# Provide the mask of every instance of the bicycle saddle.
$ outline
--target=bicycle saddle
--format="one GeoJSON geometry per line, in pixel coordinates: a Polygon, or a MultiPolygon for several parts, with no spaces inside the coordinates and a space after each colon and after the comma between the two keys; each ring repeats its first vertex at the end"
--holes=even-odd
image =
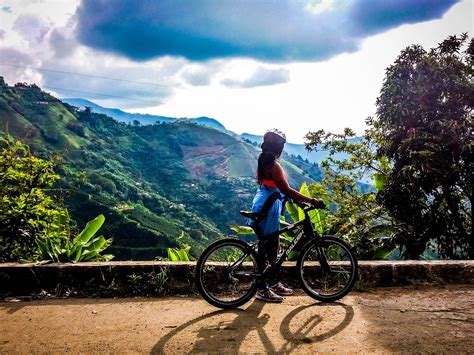
{"type": "Polygon", "coordinates": [[[241,210],[240,213],[243,216],[247,218],[249,218],[253,220],[257,220],[261,216],[260,213],[255,213],[248,211],[241,210]]]}

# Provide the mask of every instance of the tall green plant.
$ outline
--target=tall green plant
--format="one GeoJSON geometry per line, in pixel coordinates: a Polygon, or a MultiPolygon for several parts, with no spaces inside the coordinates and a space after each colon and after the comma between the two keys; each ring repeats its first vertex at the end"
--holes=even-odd
{"type": "Polygon", "coordinates": [[[167,248],[167,259],[170,261],[176,262],[183,261],[190,261],[189,250],[190,252],[191,247],[185,243],[183,243],[183,239],[185,238],[185,235],[183,231],[181,234],[176,240],[179,246],[178,248],[167,248]]]}
{"type": "Polygon", "coordinates": [[[168,260],[171,261],[175,262],[182,261],[190,261],[189,256],[189,252],[190,248],[189,246],[185,248],[168,248],[167,250],[168,260]]]}
{"type": "MultiPolygon", "coordinates": [[[[331,222],[328,216],[328,211],[326,210],[313,209],[308,213],[310,218],[313,223],[314,227],[318,234],[322,235],[330,233],[331,229],[331,222]]],[[[330,202],[329,195],[324,185],[318,183],[314,184],[307,185],[304,181],[300,188],[299,192],[306,196],[323,200],[328,207],[330,202]]],[[[304,213],[302,209],[297,205],[293,203],[287,203],[287,210],[290,215],[291,219],[296,222],[305,218],[304,213]]]]}
{"type": "MultiPolygon", "coordinates": [[[[76,237],[72,238],[69,234],[59,237],[54,237],[50,234],[39,238],[35,240],[40,252],[40,260],[56,262],[70,262],[93,261],[104,261],[111,260],[114,256],[109,254],[104,255],[100,254],[111,244],[112,239],[106,239],[102,236],[95,237],[95,235],[105,221],[104,215],[100,215],[93,220],[87,223],[85,227],[76,237]]],[[[66,210],[66,215],[61,216],[58,220],[57,227],[69,220],[66,210]]],[[[57,228],[55,225],[50,228],[57,228]]]]}

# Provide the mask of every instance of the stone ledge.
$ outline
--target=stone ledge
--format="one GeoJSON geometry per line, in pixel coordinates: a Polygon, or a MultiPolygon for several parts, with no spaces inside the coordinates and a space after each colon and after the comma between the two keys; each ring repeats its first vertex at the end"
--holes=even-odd
{"type": "MultiPolygon", "coordinates": [[[[195,262],[130,261],[113,261],[109,262],[72,263],[40,265],[8,263],[0,264],[0,297],[41,294],[51,294],[56,296],[103,297],[116,297],[139,295],[171,295],[195,293],[194,276],[195,262]]],[[[474,259],[464,261],[359,261],[360,272],[356,288],[374,287],[383,287],[428,284],[474,284],[474,259]]],[[[295,263],[285,263],[280,278],[293,287],[299,287],[295,263]]]]}

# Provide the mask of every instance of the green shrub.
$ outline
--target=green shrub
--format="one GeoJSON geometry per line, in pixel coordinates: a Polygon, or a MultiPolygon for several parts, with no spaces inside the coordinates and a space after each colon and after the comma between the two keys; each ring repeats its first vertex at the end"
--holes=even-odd
{"type": "MultiPolygon", "coordinates": [[[[0,261],[17,261],[21,259],[34,259],[37,253],[35,238],[40,235],[45,235],[51,226],[61,219],[66,210],[58,205],[44,192],[60,177],[54,173],[55,159],[45,160],[32,156],[28,147],[20,141],[16,141],[9,135],[4,135],[0,141],[1,150],[0,157],[0,200],[0,261]]],[[[55,229],[56,237],[61,238],[66,231],[59,226],[55,229]]]]}
{"type": "Polygon", "coordinates": [[[73,238],[70,231],[70,219],[67,209],[57,204],[46,192],[59,177],[54,172],[57,159],[46,160],[32,156],[28,146],[6,134],[0,140],[1,153],[0,158],[0,262],[11,261],[51,261],[55,262],[76,261],[110,260],[113,255],[101,255],[101,252],[111,244],[111,240],[106,240],[103,236],[93,237],[105,220],[102,214],[87,224],[83,231],[73,238]]]}

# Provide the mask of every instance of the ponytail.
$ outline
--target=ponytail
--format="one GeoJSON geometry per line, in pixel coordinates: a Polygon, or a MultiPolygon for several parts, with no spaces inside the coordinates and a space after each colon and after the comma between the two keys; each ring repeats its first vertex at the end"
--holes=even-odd
{"type": "Polygon", "coordinates": [[[274,164],[276,159],[275,155],[271,152],[267,151],[262,151],[258,158],[257,179],[260,184],[263,181],[264,171],[272,168],[274,164]]]}
{"type": "Polygon", "coordinates": [[[258,158],[257,176],[257,180],[260,184],[263,179],[265,169],[266,171],[270,170],[273,166],[277,157],[281,155],[284,147],[284,142],[265,142],[261,145],[262,151],[258,158]]]}

